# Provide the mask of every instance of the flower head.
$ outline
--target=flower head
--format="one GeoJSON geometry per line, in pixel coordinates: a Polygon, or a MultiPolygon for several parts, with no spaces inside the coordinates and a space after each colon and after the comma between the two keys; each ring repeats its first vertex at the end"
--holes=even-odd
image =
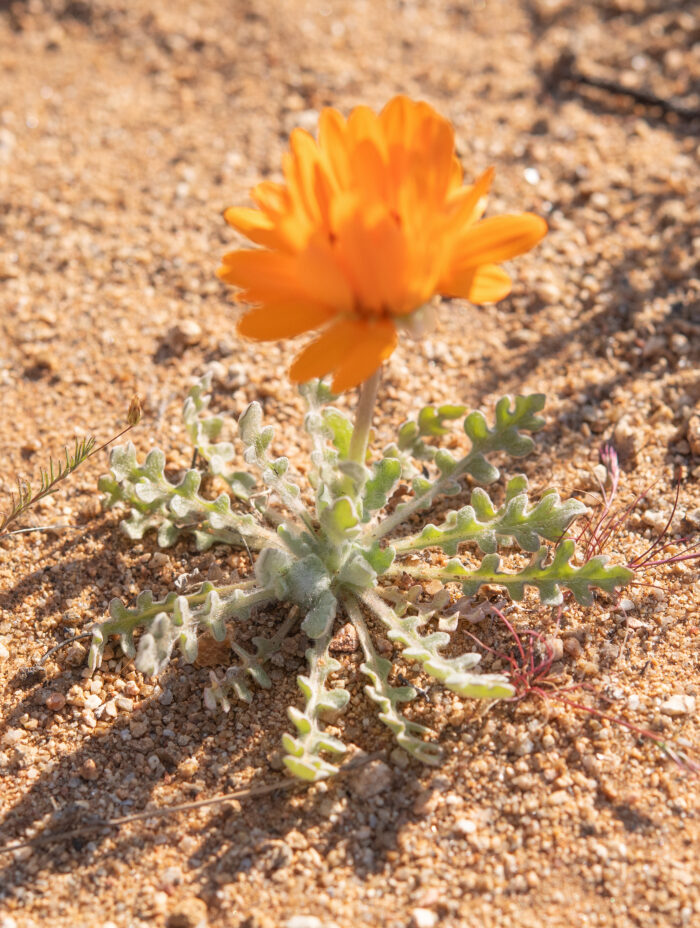
{"type": "Polygon", "coordinates": [[[482,219],[494,171],[490,168],[471,186],[462,185],[463,173],[456,157],[452,125],[427,104],[397,95],[378,115],[364,105],[354,109],[346,120],[332,107],[321,111],[317,141],[302,129],[293,130],[283,162],[284,183],[262,182],[250,194],[258,208],[232,207],[225,212],[226,221],[261,248],[236,250],[224,256],[219,278],[240,288],[237,300],[252,305],[238,322],[238,334],[260,340],[277,340],[320,329],[320,334],[303,349],[291,366],[290,377],[298,383],[333,372],[333,389],[340,393],[366,380],[395,349],[398,326],[436,294],[465,298],[476,304],[499,301],[510,292],[511,279],[497,264],[531,249],[547,232],[544,220],[530,213],[482,219]]]}

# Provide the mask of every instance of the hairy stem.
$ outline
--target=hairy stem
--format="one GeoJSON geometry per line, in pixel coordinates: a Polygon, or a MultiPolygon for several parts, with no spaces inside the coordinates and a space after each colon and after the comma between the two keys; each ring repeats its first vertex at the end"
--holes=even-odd
{"type": "Polygon", "coordinates": [[[364,464],[366,456],[370,429],[379,385],[381,377],[381,366],[368,380],[363,383],[357,408],[354,426],[349,451],[349,460],[360,464],[364,464]]]}

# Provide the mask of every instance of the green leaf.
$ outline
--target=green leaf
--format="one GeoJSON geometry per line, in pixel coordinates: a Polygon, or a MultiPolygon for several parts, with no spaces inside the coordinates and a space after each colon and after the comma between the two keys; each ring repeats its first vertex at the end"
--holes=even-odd
{"type": "Polygon", "coordinates": [[[574,519],[585,511],[585,506],[576,499],[562,503],[556,490],[548,490],[536,505],[530,507],[527,495],[527,480],[522,475],[510,481],[506,489],[506,503],[496,510],[487,492],[478,487],[472,492],[470,505],[456,511],[451,511],[441,525],[428,524],[419,534],[400,539],[395,542],[397,552],[413,551],[430,546],[440,547],[447,555],[455,555],[460,544],[471,542],[477,544],[486,554],[495,552],[499,543],[510,543],[514,540],[525,552],[537,552],[542,539],[555,542],[560,540],[574,519]]]}
{"type": "Polygon", "coordinates": [[[333,544],[337,544],[353,539],[358,533],[359,519],[357,515],[353,501],[348,497],[341,497],[325,509],[321,515],[321,525],[324,532],[333,544]]]}
{"type": "Polygon", "coordinates": [[[205,582],[197,592],[186,595],[168,594],[163,600],[155,600],[149,589],[138,596],[135,607],[129,609],[118,599],[112,599],[109,608],[109,618],[92,628],[93,639],[88,659],[89,667],[93,670],[100,665],[105,642],[112,635],[119,636],[124,653],[130,657],[136,656],[136,664],[141,673],[154,674],[161,672],[169,662],[173,649],[177,644],[188,663],[197,658],[197,632],[206,631],[217,640],[223,640],[226,634],[225,619],[247,617],[252,606],[271,598],[271,594],[262,590],[245,591],[234,585],[215,588],[211,582],[205,582]],[[137,650],[133,636],[137,629],[143,630],[137,650]]]}
{"type": "Polygon", "coordinates": [[[345,752],[346,748],[340,740],[324,731],[321,725],[321,717],[324,712],[337,712],[342,710],[349,700],[349,693],[342,688],[328,689],[327,685],[328,677],[339,670],[342,665],[328,654],[329,632],[314,642],[313,647],[307,650],[306,656],[310,671],[308,676],[299,675],[297,681],[305,700],[305,706],[303,712],[291,706],[287,714],[297,730],[296,737],[285,733],[282,740],[283,746],[287,753],[283,760],[284,764],[295,776],[308,781],[323,779],[337,772],[337,767],[321,757],[321,752],[340,754],[345,752]]]}
{"type": "Polygon", "coordinates": [[[262,408],[258,402],[252,402],[244,411],[239,418],[238,423],[238,433],[241,440],[247,447],[254,445],[256,440],[260,434],[262,421],[262,408]]]}
{"type": "Polygon", "coordinates": [[[499,450],[505,451],[513,456],[518,457],[528,454],[533,449],[533,442],[529,437],[521,434],[521,430],[533,432],[542,429],[545,420],[535,414],[544,408],[546,397],[542,394],[532,394],[527,396],[519,396],[515,398],[513,408],[510,407],[510,397],[504,396],[496,403],[495,416],[496,421],[493,428],[489,428],[483,415],[477,411],[470,413],[464,421],[464,429],[471,442],[474,451],[484,453],[499,450]]]}
{"type": "Polygon", "coordinates": [[[342,459],[348,458],[353,429],[352,423],[342,412],[332,407],[324,409],[322,413],[322,420],[330,435],[333,444],[342,459]]]}
{"type": "Polygon", "coordinates": [[[362,503],[363,507],[363,522],[369,521],[372,512],[382,509],[387,503],[390,496],[396,487],[401,476],[401,464],[399,460],[385,457],[374,463],[371,476],[365,484],[362,503]]]}
{"type": "Polygon", "coordinates": [[[448,433],[450,429],[444,428],[443,422],[458,419],[463,415],[466,410],[466,406],[445,404],[438,407],[430,406],[423,407],[420,411],[417,418],[420,436],[430,436],[434,437],[441,436],[448,433]]]}
{"type": "Polygon", "coordinates": [[[309,638],[316,639],[328,634],[331,630],[335,619],[337,608],[337,600],[330,591],[326,590],[321,594],[307,614],[302,624],[302,629],[309,638]]]}
{"type": "Polygon", "coordinates": [[[438,653],[451,641],[447,632],[436,632],[422,636],[419,630],[426,620],[421,616],[401,617],[373,591],[368,591],[360,597],[388,629],[388,637],[405,645],[401,656],[419,663],[424,671],[461,696],[488,699],[506,698],[514,695],[514,689],[503,675],[471,673],[480,660],[480,655],[472,652],[465,653],[455,658],[447,658],[438,653]]]}
{"type": "Polygon", "coordinates": [[[381,575],[389,569],[395,560],[396,553],[395,548],[388,546],[381,548],[378,542],[375,542],[369,547],[361,549],[363,555],[377,575],[381,575]]]}
{"type": "MultiPolygon", "coordinates": [[[[592,558],[579,567],[569,563],[575,552],[575,543],[569,539],[561,542],[554,550],[554,558],[547,563],[552,551],[544,545],[535,553],[527,567],[515,573],[500,570],[500,558],[494,554],[486,555],[477,571],[462,569],[464,595],[473,596],[483,584],[495,584],[505,587],[513,599],[518,601],[523,598],[526,585],[533,586],[538,590],[542,603],[549,605],[559,605],[563,600],[561,588],[570,590],[580,605],[591,605],[593,601],[593,589],[598,588],[610,594],[629,583],[634,577],[634,572],[623,566],[607,566],[608,556],[600,555],[592,558]]],[[[455,577],[459,573],[453,568],[455,577]]]]}

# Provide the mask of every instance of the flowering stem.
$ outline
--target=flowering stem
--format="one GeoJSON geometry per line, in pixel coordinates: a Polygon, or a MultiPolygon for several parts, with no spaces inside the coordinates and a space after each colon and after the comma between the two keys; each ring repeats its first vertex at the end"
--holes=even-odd
{"type": "Polygon", "coordinates": [[[379,384],[381,377],[381,366],[362,386],[349,451],[349,460],[363,465],[366,457],[370,428],[379,384]]]}

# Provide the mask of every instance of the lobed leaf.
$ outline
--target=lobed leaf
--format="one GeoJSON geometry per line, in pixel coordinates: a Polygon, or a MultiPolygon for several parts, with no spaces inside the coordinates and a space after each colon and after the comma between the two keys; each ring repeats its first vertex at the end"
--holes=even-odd
{"type": "Polygon", "coordinates": [[[456,658],[447,658],[439,653],[450,641],[449,634],[440,631],[422,636],[419,631],[426,619],[417,615],[402,618],[373,591],[368,591],[361,596],[362,600],[377,616],[388,629],[388,637],[403,644],[402,656],[419,663],[426,672],[451,690],[465,697],[488,699],[506,698],[513,695],[514,689],[503,675],[470,673],[480,660],[480,654],[468,652],[456,658]]]}
{"type": "Polygon", "coordinates": [[[471,494],[471,504],[459,510],[450,512],[444,522],[437,526],[431,523],[425,526],[420,533],[397,540],[393,545],[398,554],[432,546],[439,547],[448,555],[455,555],[461,543],[475,543],[485,553],[495,553],[499,544],[511,544],[514,540],[523,551],[534,552],[539,550],[541,539],[556,542],[560,540],[574,519],[585,511],[585,506],[576,499],[561,503],[557,490],[547,490],[537,504],[529,506],[526,477],[520,476],[510,481],[506,489],[506,500],[499,510],[495,508],[487,492],[477,486],[471,494]]]}
{"type": "Polygon", "coordinates": [[[450,561],[441,572],[441,576],[461,581],[464,594],[473,597],[483,584],[495,584],[506,588],[512,599],[518,601],[523,598],[526,585],[538,589],[542,603],[548,605],[559,605],[563,600],[562,589],[570,589],[579,605],[590,605],[593,601],[593,589],[597,588],[611,594],[631,581],[634,575],[633,571],[620,565],[607,566],[609,558],[604,555],[596,556],[579,566],[569,563],[575,552],[575,543],[568,539],[561,542],[554,550],[553,560],[547,564],[552,552],[546,545],[539,549],[525,568],[515,573],[501,570],[499,555],[488,553],[477,570],[466,569],[459,561],[450,561]]]}
{"type": "Polygon", "coordinates": [[[341,665],[328,654],[329,632],[314,642],[314,646],[308,649],[306,655],[310,670],[308,675],[299,675],[297,681],[305,699],[305,706],[303,711],[290,707],[287,714],[297,730],[296,737],[286,733],[283,737],[283,746],[287,753],[282,761],[292,774],[304,780],[313,781],[323,779],[337,772],[337,767],[320,756],[322,752],[341,754],[347,750],[341,741],[321,728],[321,717],[324,712],[338,712],[345,708],[349,700],[349,693],[343,688],[327,689],[329,675],[339,670],[341,665]]]}

